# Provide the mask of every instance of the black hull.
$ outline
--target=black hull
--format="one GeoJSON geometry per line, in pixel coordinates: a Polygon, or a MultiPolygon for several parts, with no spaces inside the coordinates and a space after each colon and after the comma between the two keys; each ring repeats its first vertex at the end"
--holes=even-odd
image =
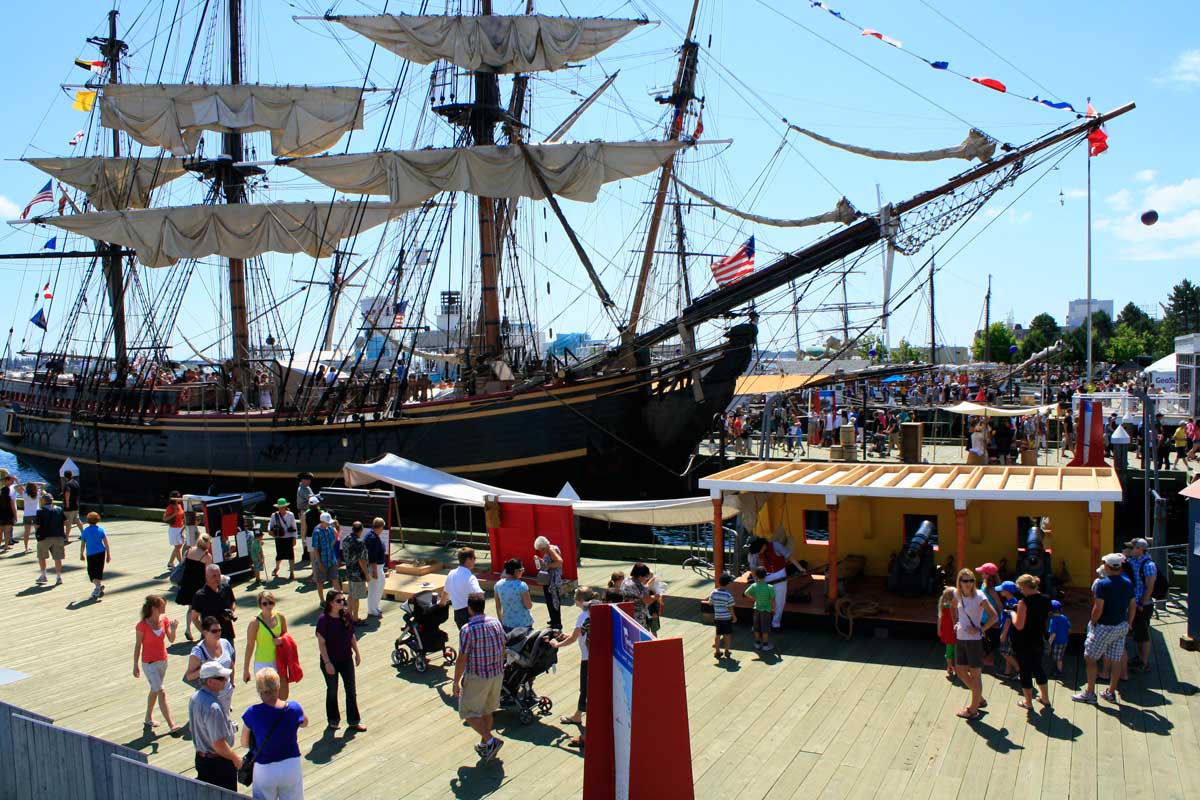
{"type": "MultiPolygon", "coordinates": [[[[694,492],[694,477],[686,474],[697,444],[731,400],[736,380],[748,363],[754,339],[752,329],[739,336],[702,378],[703,400],[698,403],[687,379],[666,388],[646,381],[644,372],[586,379],[573,384],[410,407],[402,418],[313,425],[262,416],[204,416],[184,414],[125,424],[70,418],[69,412],[23,411],[20,403],[12,403],[12,421],[3,446],[48,475],[56,475],[66,457],[76,461],[89,498],[109,502],[157,505],[171,489],[194,493],[256,490],[291,498],[299,471],[313,471],[320,486],[339,480],[343,463],[369,461],[390,452],[435,468],[506,488],[554,495],[569,481],[582,496],[592,498],[629,498],[677,496],[694,492]]],[[[15,387],[10,381],[4,388],[11,397],[15,387]]]]}

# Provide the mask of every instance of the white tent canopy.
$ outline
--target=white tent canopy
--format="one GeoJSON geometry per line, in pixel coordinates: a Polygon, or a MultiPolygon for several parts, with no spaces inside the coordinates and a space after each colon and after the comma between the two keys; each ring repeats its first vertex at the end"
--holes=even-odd
{"type": "Polygon", "coordinates": [[[952,406],[946,407],[942,410],[964,415],[990,417],[1014,417],[1027,416],[1035,414],[1051,414],[1058,408],[1057,404],[1051,404],[1033,407],[1011,407],[1005,408],[989,406],[968,401],[964,401],[952,406]]]}
{"type": "MultiPolygon", "coordinates": [[[[502,501],[561,504],[569,502],[577,516],[610,522],[640,525],[694,525],[712,522],[713,509],[710,497],[636,501],[567,500],[511,491],[452,475],[392,454],[388,454],[373,463],[346,463],[343,467],[343,477],[347,486],[354,487],[378,481],[449,502],[482,507],[486,498],[494,497],[502,501]]],[[[738,504],[728,497],[723,505],[724,518],[731,518],[738,513],[738,504]]]]}
{"type": "Polygon", "coordinates": [[[1150,378],[1154,387],[1171,391],[1175,390],[1177,383],[1177,361],[1175,353],[1171,353],[1148,366],[1144,371],[1150,378]]]}

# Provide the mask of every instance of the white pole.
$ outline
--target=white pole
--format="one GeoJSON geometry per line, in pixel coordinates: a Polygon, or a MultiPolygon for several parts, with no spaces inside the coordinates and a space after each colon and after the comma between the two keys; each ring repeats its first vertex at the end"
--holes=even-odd
{"type": "Polygon", "coordinates": [[[1086,346],[1087,350],[1086,361],[1086,381],[1090,385],[1093,374],[1093,340],[1092,299],[1092,213],[1091,190],[1091,159],[1090,148],[1084,148],[1087,159],[1087,224],[1086,253],[1087,257],[1086,270],[1086,326],[1086,346]]]}

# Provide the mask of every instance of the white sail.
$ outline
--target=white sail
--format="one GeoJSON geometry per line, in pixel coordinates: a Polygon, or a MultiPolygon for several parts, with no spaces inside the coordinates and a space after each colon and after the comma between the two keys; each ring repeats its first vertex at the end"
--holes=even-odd
{"type": "MultiPolygon", "coordinates": [[[[415,205],[443,191],[462,191],[485,197],[524,197],[543,200],[545,195],[520,147],[490,145],[470,147],[325,156],[293,160],[287,165],[318,181],[345,193],[388,195],[393,203],[415,205]]],[[[582,202],[595,202],[602,184],[655,171],[686,143],[678,141],[608,143],[600,142],[530,145],[528,149],[554,195],[582,202]]]]}
{"type": "Polygon", "coordinates": [[[553,17],[538,15],[514,16],[489,15],[471,16],[384,15],[336,16],[331,18],[402,57],[419,64],[428,64],[444,59],[465,70],[505,73],[557,70],[569,62],[587,59],[605,50],[643,22],[639,20],[553,17]]]}
{"type": "Polygon", "coordinates": [[[134,249],[141,263],[150,267],[168,266],[181,259],[213,256],[246,259],[268,252],[291,253],[303,252],[314,257],[330,257],[338,241],[401,215],[407,208],[391,204],[346,202],[332,204],[326,203],[297,202],[287,203],[232,205],[200,205],[130,211],[116,211],[45,217],[39,221],[101,241],[115,243],[134,249]]]}
{"type": "Polygon", "coordinates": [[[148,159],[97,157],[27,158],[27,162],[60,181],[85,192],[91,206],[100,211],[147,208],[152,190],[185,174],[181,160],[176,158],[152,158],[148,159]]]}
{"type": "Polygon", "coordinates": [[[162,147],[177,155],[186,155],[195,151],[202,131],[241,132],[271,131],[272,153],[278,157],[315,155],[332,147],[346,131],[363,128],[362,90],[357,88],[243,85],[137,84],[111,84],[104,87],[100,100],[102,125],[124,131],[144,145],[162,147]]]}

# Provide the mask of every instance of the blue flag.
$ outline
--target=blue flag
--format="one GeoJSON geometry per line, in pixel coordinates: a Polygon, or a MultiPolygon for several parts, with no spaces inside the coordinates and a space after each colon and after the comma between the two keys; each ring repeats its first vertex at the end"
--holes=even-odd
{"type": "Polygon", "coordinates": [[[47,330],[47,321],[43,309],[39,308],[35,315],[30,320],[31,323],[45,331],[47,330]]]}
{"type": "Polygon", "coordinates": [[[56,250],[57,240],[57,236],[52,237],[44,244],[43,249],[52,250],[56,250]]]}

